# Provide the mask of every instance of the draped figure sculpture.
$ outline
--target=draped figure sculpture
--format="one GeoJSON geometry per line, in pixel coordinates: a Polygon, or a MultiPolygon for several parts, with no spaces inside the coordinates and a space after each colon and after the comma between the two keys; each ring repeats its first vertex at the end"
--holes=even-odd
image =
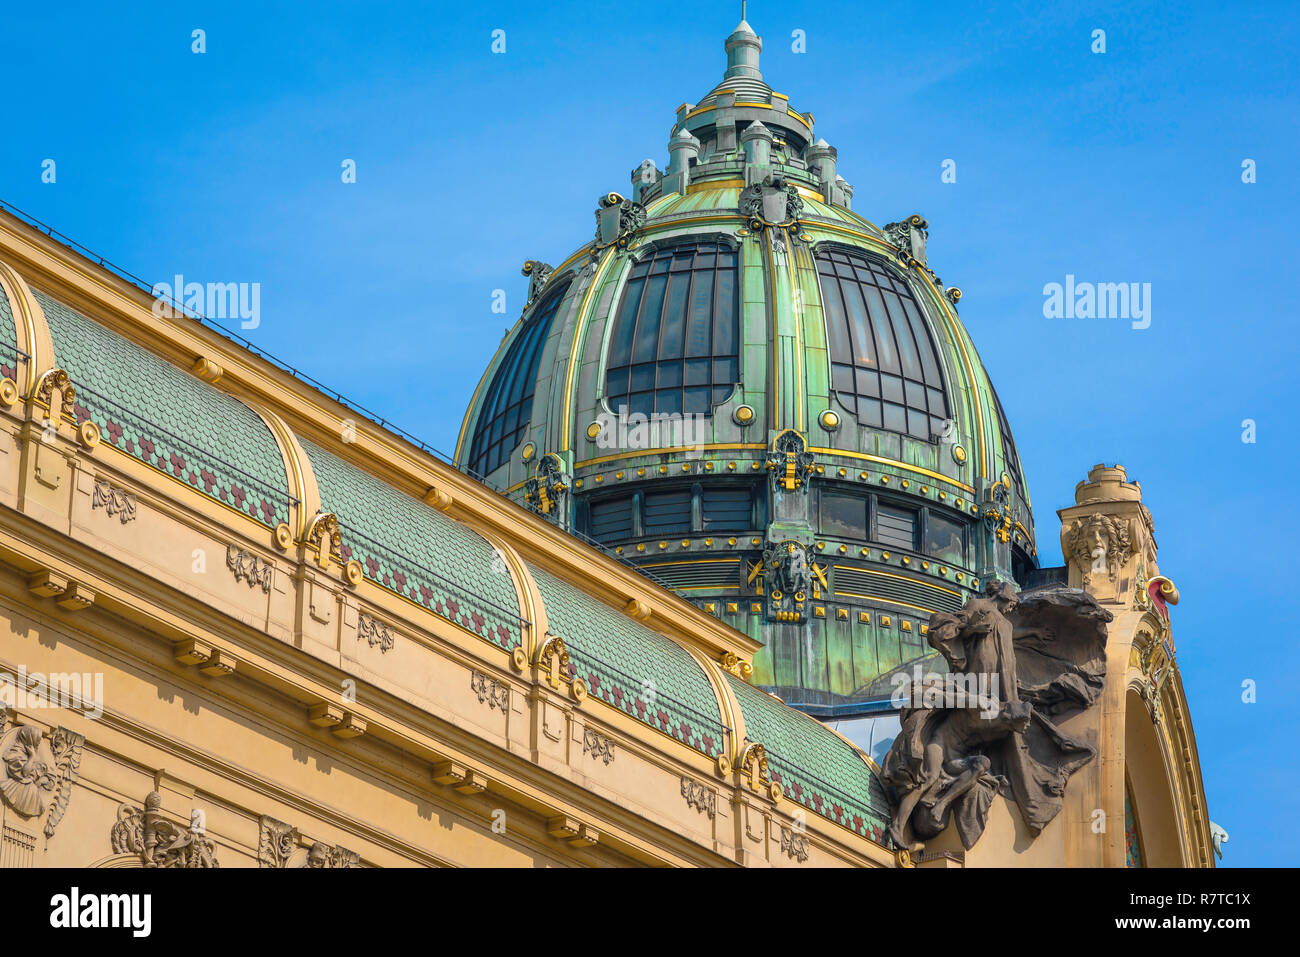
{"type": "Polygon", "coordinates": [[[925,840],[939,836],[953,819],[964,848],[972,848],[985,828],[990,804],[999,793],[1009,790],[1033,836],[1059,813],[1068,777],[1095,757],[1095,747],[1062,732],[1052,718],[1063,719],[1092,705],[1099,696],[1105,671],[1105,624],[1113,617],[1083,590],[1055,586],[1018,595],[1008,583],[990,582],[982,596],[972,596],[959,612],[933,614],[928,627],[928,643],[943,656],[950,670],[928,695],[913,687],[900,715],[901,729],[883,763],[883,778],[898,797],[889,834],[898,847],[918,851],[925,840]]]}

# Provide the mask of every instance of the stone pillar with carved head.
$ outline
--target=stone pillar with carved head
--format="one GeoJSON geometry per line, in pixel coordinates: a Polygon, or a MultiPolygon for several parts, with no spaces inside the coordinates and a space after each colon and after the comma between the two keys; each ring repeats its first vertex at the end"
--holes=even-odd
{"type": "Polygon", "coordinates": [[[1124,466],[1098,464],[1089,471],[1087,480],[1076,485],[1075,505],[1057,511],[1062,523],[1061,539],[1062,553],[1068,568],[1069,584],[1087,591],[1103,604],[1131,604],[1157,573],[1154,528],[1150,513],[1141,500],[1140,483],[1129,482],[1124,466]]]}

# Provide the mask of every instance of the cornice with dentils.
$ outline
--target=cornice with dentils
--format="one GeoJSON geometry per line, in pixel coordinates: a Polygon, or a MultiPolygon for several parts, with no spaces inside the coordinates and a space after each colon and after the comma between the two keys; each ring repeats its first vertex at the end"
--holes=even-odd
{"type": "MultiPolygon", "coordinates": [[[[153,297],[137,286],[83,257],[6,212],[0,211],[0,260],[10,263],[18,274],[118,334],[186,371],[201,357],[222,367],[221,386],[266,417],[269,412],[298,434],[321,445],[344,460],[416,498],[432,502],[450,516],[493,541],[508,541],[522,557],[589,594],[593,578],[606,584],[595,596],[621,611],[648,616],[645,623],[683,646],[696,648],[714,660],[729,652],[748,661],[762,645],[554,526],[215,331],[192,319],[153,315],[153,297]],[[340,441],[344,420],[355,423],[355,439],[346,443],[340,441]]],[[[310,466],[303,454],[299,465],[309,474],[310,466]]],[[[536,583],[528,583],[525,589],[536,597],[536,583]]],[[[286,440],[275,434],[283,450],[286,440]]]]}

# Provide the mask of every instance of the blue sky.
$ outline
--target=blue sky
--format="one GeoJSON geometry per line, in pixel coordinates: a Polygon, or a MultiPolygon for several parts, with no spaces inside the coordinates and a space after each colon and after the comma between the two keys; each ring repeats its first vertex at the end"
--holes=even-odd
{"type": "MultiPolygon", "coordinates": [[[[1297,863],[1299,671],[1295,587],[1271,582],[1296,563],[1284,519],[1295,508],[1284,493],[1297,471],[1295,304],[1300,17],[1292,4],[1102,3],[1044,11],[1035,3],[905,5],[755,1],[748,20],[764,38],[763,73],[839,152],[839,172],[856,187],[854,210],[879,224],[919,211],[930,221],[930,265],[965,294],[960,310],[1006,405],[1032,489],[1044,564],[1060,563],[1054,510],[1072,502],[1074,486],[1096,462],[1125,463],[1154,513],[1162,570],[1177,582],[1184,600],[1173,612],[1181,666],[1196,728],[1211,817],[1231,833],[1224,865],[1291,865],[1297,863]],[[1070,274],[1082,281],[1152,283],[1152,326],[1138,331],[1122,320],[1044,319],[1042,286],[1070,274]],[[957,183],[940,183],[943,160],[956,161],[957,183]],[[1257,183],[1242,183],[1242,160],[1256,161],[1257,183]],[[1091,53],[1093,30],[1106,30],[1106,53],[1091,53]],[[1257,704],[1241,702],[1244,680],[1257,682],[1257,704]],[[1256,420],[1257,442],[1242,443],[1245,418],[1256,420]],[[806,53],[791,51],[794,29],[806,31],[806,53]]],[[[722,76],[722,41],[737,21],[739,3],[705,3],[675,12],[644,5],[482,3],[441,9],[427,4],[172,4],[9,9],[0,71],[9,94],[0,196],[140,276],[261,283],[261,322],[253,341],[437,446],[450,451],[473,386],[524,299],[523,260],[559,262],[592,233],[596,196],[628,187],[629,172],[647,156],[663,166],[675,106],[701,98],[722,76]],[[509,317],[490,311],[496,288],[507,290],[509,317]],[[490,53],[492,30],[506,30],[506,53],[490,53]],[[356,160],[357,183],[341,183],[342,160],[356,160]],[[193,29],[206,30],[206,54],[191,53],[193,29]],[[44,159],[56,160],[56,183],[40,182],[44,159]]]]}

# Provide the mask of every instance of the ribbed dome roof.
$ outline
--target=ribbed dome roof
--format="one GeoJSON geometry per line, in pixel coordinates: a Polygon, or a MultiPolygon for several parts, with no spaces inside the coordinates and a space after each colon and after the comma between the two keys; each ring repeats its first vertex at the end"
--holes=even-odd
{"type": "Polygon", "coordinates": [[[565,527],[597,541],[767,646],[754,660],[754,681],[809,709],[848,706],[888,693],[890,672],[930,653],[924,636],[930,613],[959,607],[983,580],[1024,576],[1036,563],[1029,497],[1006,417],[956,308],[961,292],[942,283],[927,261],[928,223],[904,209],[883,229],[850,210],[852,188],[837,174],[838,154],[764,82],[757,68],[761,42],[744,23],[727,39],[728,75],[700,105],[683,107],[674,126],[666,172],[647,161],[634,171],[632,197],[607,192],[598,202],[596,237],[554,268],[531,262],[529,304],[474,393],[458,447],[458,463],[565,527]]]}

